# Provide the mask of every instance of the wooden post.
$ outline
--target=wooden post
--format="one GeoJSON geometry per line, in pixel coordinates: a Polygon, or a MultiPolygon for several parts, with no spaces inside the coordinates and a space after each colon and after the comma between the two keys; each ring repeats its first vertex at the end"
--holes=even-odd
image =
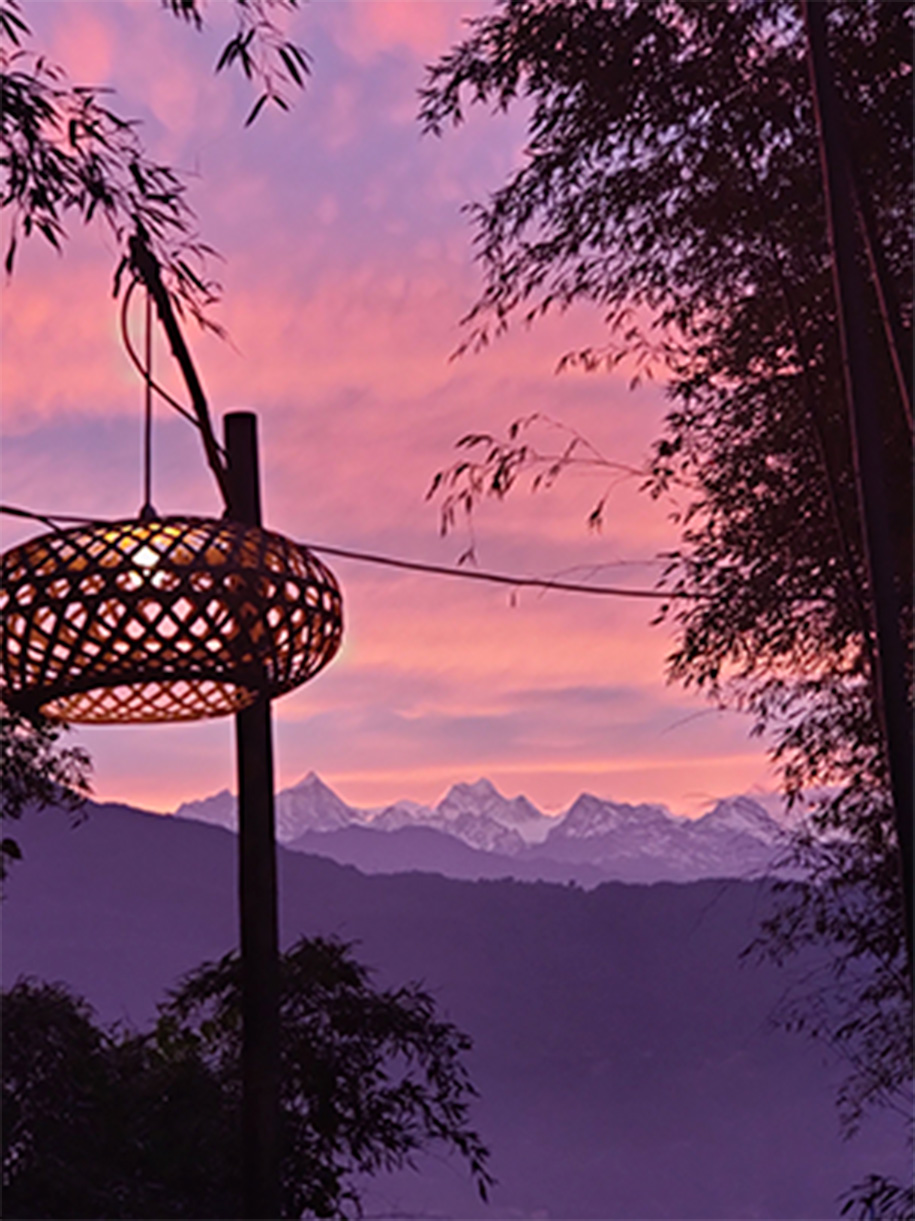
{"type": "MultiPolygon", "coordinates": [[[[278,933],[272,732],[270,702],[265,697],[236,716],[238,810],[239,814],[238,874],[242,981],[242,1069],[243,1217],[263,1221],[281,1217],[279,1134],[279,1087],[280,1083],[278,933]]],[[[228,465],[229,517],[250,525],[261,525],[256,416],[251,412],[229,412],[224,418],[224,439],[228,465]]]]}
{"type": "MultiPolygon", "coordinates": [[[[278,934],[272,732],[269,700],[264,698],[236,716],[237,776],[239,818],[238,872],[242,987],[242,1065],[243,1217],[259,1221],[271,1221],[281,1216],[279,1110],[280,1079],[278,934]]],[[[145,233],[139,228],[130,241],[132,267],[149,291],[186,384],[203,440],[207,459],[220,488],[229,518],[250,525],[261,525],[261,515],[256,416],[250,412],[231,412],[224,417],[226,463],[223,467],[211,425],[206,397],[178,323],[155,256],[150,251],[145,233]]]]}

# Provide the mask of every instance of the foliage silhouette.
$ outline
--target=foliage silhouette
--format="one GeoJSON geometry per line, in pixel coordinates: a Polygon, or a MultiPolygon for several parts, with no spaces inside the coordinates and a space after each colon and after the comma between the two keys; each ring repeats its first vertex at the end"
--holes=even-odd
{"type": "MultiPolygon", "coordinates": [[[[21,979],[3,998],[3,1178],[5,1215],[12,1217],[237,1217],[240,1198],[240,970],[236,954],[192,971],[161,1006],[157,1025],[148,1033],[96,1026],[90,1006],[62,986],[21,979]]],[[[468,1123],[468,1107],[475,1092],[461,1058],[471,1040],[436,1014],[433,998],[416,985],[379,991],[345,944],[323,939],[302,939],[281,957],[282,1185],[284,1216],[344,1216],[359,1211],[359,1190],[353,1176],[412,1165],[416,1154],[436,1143],[462,1156],[483,1198],[493,1180],[487,1168],[488,1151],[468,1123]]]]}
{"type": "MultiPolygon", "coordinates": [[[[588,301],[602,311],[609,335],[605,346],[567,353],[563,362],[662,378],[671,408],[643,473],[644,487],[655,498],[676,492],[681,543],[667,559],[662,588],[693,597],[661,609],[678,631],[668,675],[752,716],[755,733],[768,735],[788,799],[807,806],[809,817],[794,849],[811,873],[810,885],[785,887],[753,951],[782,959],[811,942],[826,942],[834,952],[831,976],[810,981],[786,1005],[786,1019],[838,1044],[852,1066],[842,1098],[844,1119],[853,1126],[865,1105],[905,1104],[912,1071],[910,983],[907,977],[897,848],[883,742],[875,709],[870,616],[816,133],[800,10],[782,0],[603,4],[597,0],[500,0],[494,13],[474,20],[465,38],[428,70],[419,112],[426,130],[439,134],[476,104],[527,115],[527,145],[521,165],[487,201],[470,207],[484,290],[467,318],[466,350],[487,344],[516,319],[530,323],[549,311],[588,301]]],[[[911,668],[912,612],[912,433],[893,353],[912,351],[912,6],[871,1],[825,8],[833,67],[891,317],[885,325],[872,277],[867,303],[879,383],[877,401],[893,520],[895,576],[911,668]]],[[[487,496],[504,497],[525,475],[542,486],[583,461],[606,471],[578,441],[547,453],[530,439],[531,419],[518,420],[503,440],[483,431],[462,439],[463,457],[437,478],[446,529],[487,496]]],[[[591,525],[602,523],[606,492],[592,512],[591,525]]]]}
{"type": "MultiPolygon", "coordinates": [[[[121,257],[114,280],[117,293],[122,272],[130,266],[129,238],[142,232],[163,270],[168,289],[177,306],[185,308],[203,325],[219,331],[208,312],[219,296],[219,286],[206,271],[215,251],[201,239],[181,172],[147,155],[137,120],[121,117],[109,102],[111,89],[72,84],[64,67],[51,63],[28,45],[31,33],[18,0],[1,0],[0,9],[0,207],[10,210],[10,235],[5,256],[6,272],[11,273],[21,240],[37,234],[59,251],[66,236],[65,219],[72,214],[88,223],[102,218],[115,237],[121,257]]],[[[284,35],[282,18],[298,7],[298,0],[235,0],[236,32],[225,45],[216,64],[217,73],[234,65],[261,91],[246,121],[251,124],[267,103],[289,110],[289,89],[304,89],[311,62],[304,48],[284,35]]],[[[205,22],[202,0],[165,0],[163,7],[199,30],[205,22]]]]}
{"type": "Polygon", "coordinates": [[[845,1195],[841,1216],[847,1216],[857,1207],[860,1221],[870,1221],[875,1218],[880,1218],[884,1221],[909,1221],[915,1213],[915,1187],[904,1187],[882,1175],[871,1175],[845,1195]]]}
{"type": "MultiPolygon", "coordinates": [[[[0,820],[18,820],[26,808],[56,806],[76,813],[90,792],[91,761],[87,752],[81,747],[61,747],[59,741],[66,728],[39,716],[29,717],[10,708],[0,699],[0,820]]],[[[4,878],[11,862],[21,858],[21,851],[15,839],[5,835],[0,840],[0,881],[4,878]]]]}

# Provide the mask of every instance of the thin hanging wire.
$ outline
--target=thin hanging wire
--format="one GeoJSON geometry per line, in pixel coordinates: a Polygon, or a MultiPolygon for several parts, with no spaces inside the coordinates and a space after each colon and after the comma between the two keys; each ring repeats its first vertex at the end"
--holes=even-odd
{"type": "MultiPolygon", "coordinates": [[[[141,377],[146,378],[148,372],[144,369],[143,362],[135,349],[131,340],[127,322],[132,294],[141,283],[140,279],[133,279],[124,295],[121,311],[120,326],[122,339],[127,356],[141,377]]],[[[157,395],[171,406],[191,424],[200,431],[201,425],[197,418],[154,379],[150,379],[153,390],[157,395]]],[[[215,441],[218,452],[224,454],[224,448],[215,441]]]]}
{"type": "MultiPolygon", "coordinates": [[[[533,588],[548,591],[640,599],[700,601],[703,595],[675,589],[648,589],[586,584],[555,579],[531,577],[433,564],[397,557],[316,543],[298,541],[308,551],[408,571],[521,588],[533,588]]],[[[115,520],[58,514],[47,515],[5,504],[0,504],[0,514],[41,521],[52,529],[59,529],[60,522],[87,525],[120,524],[115,520]]],[[[791,602],[806,603],[811,600],[805,596],[790,595],[791,602]]]]}
{"type": "Polygon", "coordinates": [[[151,295],[147,290],[146,297],[145,324],[144,417],[143,452],[143,504],[140,515],[142,519],[155,516],[151,498],[152,454],[152,395],[153,391],[152,338],[152,304],[151,295]]]}

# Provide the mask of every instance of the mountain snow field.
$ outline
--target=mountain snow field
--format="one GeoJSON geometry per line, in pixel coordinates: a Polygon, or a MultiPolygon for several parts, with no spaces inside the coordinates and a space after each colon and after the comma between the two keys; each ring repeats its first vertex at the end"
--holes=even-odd
{"type": "MultiPolygon", "coordinates": [[[[455,784],[433,808],[405,799],[384,807],[364,809],[348,805],[312,771],[299,782],[276,794],[277,839],[288,848],[321,855],[375,874],[423,869],[459,878],[503,877],[569,882],[589,887],[611,880],[646,882],[687,881],[721,877],[750,878],[785,872],[786,829],[761,803],[747,796],[726,798],[695,820],[675,815],[662,805],[619,803],[584,793],[561,815],[546,815],[523,796],[505,798],[488,779],[455,784]]],[[[226,790],[207,798],[182,804],[173,816],[236,829],[236,798],[226,790]]]]}

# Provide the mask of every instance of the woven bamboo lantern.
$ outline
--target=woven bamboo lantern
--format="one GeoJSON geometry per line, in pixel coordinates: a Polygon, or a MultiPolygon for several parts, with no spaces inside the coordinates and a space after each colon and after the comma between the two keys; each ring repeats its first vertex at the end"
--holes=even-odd
{"type": "Polygon", "coordinates": [[[318,672],[336,653],[342,636],[342,600],[333,575],[305,549],[273,532],[224,519],[156,515],[53,531],[7,551],[2,558],[0,671],[6,699],[14,706],[72,722],[109,723],[187,721],[239,712],[263,696],[271,699],[295,688],[318,672]]]}

